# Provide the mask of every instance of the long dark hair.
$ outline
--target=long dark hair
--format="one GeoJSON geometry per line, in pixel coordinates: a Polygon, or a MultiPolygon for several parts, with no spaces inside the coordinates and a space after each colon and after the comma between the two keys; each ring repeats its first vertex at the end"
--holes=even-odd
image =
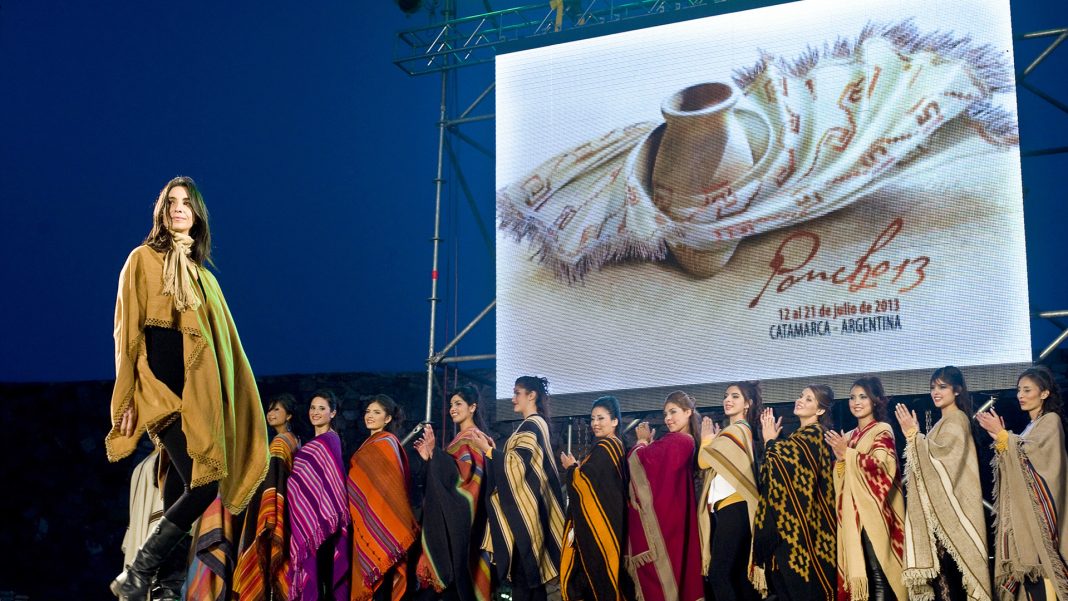
{"type": "Polygon", "coordinates": [[[460,397],[467,406],[474,406],[474,412],[472,417],[475,427],[482,431],[486,431],[487,427],[482,412],[478,406],[479,402],[479,394],[476,388],[469,384],[461,386],[455,390],[448,396],[450,404],[452,397],[460,397]]]}
{"type": "Polygon", "coordinates": [[[521,376],[515,380],[515,385],[527,391],[536,393],[536,412],[548,422],[551,416],[550,411],[549,382],[545,377],[535,376],[521,376]]]}
{"type": "Polygon", "coordinates": [[[759,381],[739,381],[728,384],[727,389],[731,387],[737,387],[745,400],[750,404],[745,416],[745,420],[749,424],[753,439],[753,453],[758,466],[763,455],[763,445],[762,430],[758,427],[760,414],[763,409],[762,389],[759,381]]]}
{"type": "Polygon", "coordinates": [[[818,422],[824,430],[829,430],[833,428],[831,410],[834,399],[834,392],[828,385],[820,384],[811,384],[805,387],[811,390],[817,401],[819,409],[823,409],[824,413],[818,417],[818,422]]]}
{"type": "Polygon", "coordinates": [[[665,398],[664,405],[673,404],[681,408],[691,410],[691,415],[688,422],[690,433],[694,440],[695,444],[695,451],[699,449],[701,444],[700,422],[696,406],[696,400],[684,391],[678,390],[671,393],[665,398]]]}
{"type": "Polygon", "coordinates": [[[873,412],[873,416],[875,421],[887,422],[889,400],[884,391],[883,385],[879,377],[870,375],[859,378],[852,384],[851,388],[856,387],[861,387],[869,398],[872,404],[873,412]]]}
{"type": "Polygon", "coordinates": [[[367,403],[367,408],[373,403],[377,403],[382,406],[388,416],[392,418],[390,422],[386,424],[385,430],[391,433],[395,434],[401,430],[404,422],[404,415],[403,408],[389,396],[385,394],[376,394],[369,399],[367,403]]]}
{"type": "Polygon", "coordinates": [[[613,396],[608,395],[597,398],[590,409],[603,408],[608,412],[611,419],[617,419],[617,424],[614,432],[616,437],[622,439],[622,427],[623,427],[619,402],[617,398],[613,396]]]}
{"type": "Polygon", "coordinates": [[[194,218],[194,222],[189,234],[194,240],[190,256],[192,260],[201,265],[211,262],[211,237],[208,210],[199,189],[192,178],[185,176],[178,176],[169,181],[159,193],[153,209],[153,225],[143,243],[159,252],[167,252],[172,246],[172,234],[167,225],[169,221],[169,205],[168,196],[173,188],[180,186],[186,188],[194,218]]]}
{"type": "Polygon", "coordinates": [[[956,395],[955,404],[969,416],[971,415],[973,406],[962,372],[956,366],[945,366],[934,371],[930,379],[930,384],[933,386],[936,382],[940,381],[950,386],[956,395]]]}

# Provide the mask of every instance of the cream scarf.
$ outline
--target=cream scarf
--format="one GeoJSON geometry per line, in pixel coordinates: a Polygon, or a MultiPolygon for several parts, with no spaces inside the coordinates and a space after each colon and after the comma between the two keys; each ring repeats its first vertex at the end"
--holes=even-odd
{"type": "Polygon", "coordinates": [[[200,307],[201,301],[194,289],[193,282],[199,280],[199,273],[195,263],[191,258],[192,246],[195,240],[189,235],[172,232],[173,243],[171,249],[166,252],[163,262],[163,295],[174,297],[175,306],[178,311],[196,310],[200,307]]]}

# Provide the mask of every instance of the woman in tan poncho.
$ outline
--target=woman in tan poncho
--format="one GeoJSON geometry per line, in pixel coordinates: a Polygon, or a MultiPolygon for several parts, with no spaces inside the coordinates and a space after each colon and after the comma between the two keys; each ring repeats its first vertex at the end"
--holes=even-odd
{"type": "Polygon", "coordinates": [[[858,420],[858,427],[845,435],[831,430],[825,436],[837,459],[834,472],[834,480],[838,518],[838,539],[839,600],[861,601],[866,599],[907,601],[907,595],[902,579],[904,544],[904,503],[898,479],[898,466],[893,433],[886,419],[888,401],[879,377],[867,376],[857,380],[850,390],[849,410],[858,420]]]}
{"type": "Polygon", "coordinates": [[[752,566],[752,548],[754,517],[760,498],[757,483],[754,449],[763,449],[763,443],[754,439],[754,431],[751,424],[756,423],[762,410],[762,396],[759,382],[746,381],[729,384],[724,394],[723,409],[729,424],[721,430],[707,417],[702,419],[701,444],[698,454],[698,466],[705,471],[698,506],[698,525],[702,554],[702,572],[705,576],[705,598],[720,601],[754,601],[759,598],[750,577],[763,593],[767,589],[762,571],[752,566]]]}
{"type": "Polygon", "coordinates": [[[112,591],[122,599],[143,600],[156,576],[164,590],[153,593],[153,599],[178,599],[185,579],[185,550],[191,525],[218,496],[231,514],[242,512],[266,475],[268,463],[266,428],[256,384],[219,284],[203,265],[210,260],[211,239],[206,206],[192,178],[178,177],[167,183],[155,202],[153,226],[143,245],[132,251],[120,275],[115,315],[116,379],[111,402],[112,427],[105,440],[108,457],[113,462],[131,454],[145,431],[163,448],[171,465],[163,487],[165,515],[142,546],[131,566],[112,583],[112,591]]]}
{"type": "Polygon", "coordinates": [[[930,380],[931,397],[942,418],[925,434],[920,432],[917,416],[902,404],[896,406],[896,417],[906,437],[906,486],[907,500],[904,580],[911,598],[918,601],[970,599],[978,601],[989,601],[992,597],[987,558],[987,532],[976,451],[970,428],[971,402],[963,375],[957,367],[947,366],[934,371],[930,380]]]}
{"type": "Polygon", "coordinates": [[[1062,402],[1057,384],[1047,368],[1041,366],[1026,369],[1017,380],[1017,397],[1021,408],[1032,419],[1019,436],[1005,429],[1003,420],[993,410],[976,416],[980,424],[993,438],[996,457],[994,462],[996,519],[994,549],[995,555],[994,578],[1001,599],[1026,598],[1032,601],[1068,600],[1068,517],[1064,514],[1068,508],[1068,457],[1066,457],[1062,402]]]}

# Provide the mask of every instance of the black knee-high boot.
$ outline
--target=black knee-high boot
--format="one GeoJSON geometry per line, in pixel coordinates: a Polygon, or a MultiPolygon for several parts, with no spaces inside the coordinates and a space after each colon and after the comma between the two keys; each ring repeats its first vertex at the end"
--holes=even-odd
{"type": "Polygon", "coordinates": [[[164,516],[160,520],[155,531],[148,538],[139,550],[133,562],[118,579],[112,582],[111,589],[114,594],[125,601],[142,601],[146,599],[149,588],[160,566],[183,539],[188,537],[188,533],[179,528],[164,516]]]}
{"type": "Polygon", "coordinates": [[[187,536],[182,538],[159,568],[155,584],[152,588],[152,601],[182,601],[182,589],[186,579],[191,541],[191,537],[187,536]]]}

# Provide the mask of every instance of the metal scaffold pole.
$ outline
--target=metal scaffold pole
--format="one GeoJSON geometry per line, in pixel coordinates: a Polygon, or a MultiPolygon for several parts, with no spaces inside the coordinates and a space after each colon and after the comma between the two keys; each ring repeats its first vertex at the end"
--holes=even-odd
{"type": "Polygon", "coordinates": [[[445,140],[447,125],[447,98],[449,71],[444,69],[441,73],[441,93],[438,125],[439,133],[437,160],[437,168],[435,180],[435,210],[432,260],[429,332],[426,399],[424,421],[429,423],[431,416],[431,408],[433,396],[433,385],[434,371],[436,363],[429,359],[435,357],[435,334],[437,305],[439,301],[438,294],[438,275],[440,244],[441,207],[444,184],[443,172],[444,166],[445,140]]]}

